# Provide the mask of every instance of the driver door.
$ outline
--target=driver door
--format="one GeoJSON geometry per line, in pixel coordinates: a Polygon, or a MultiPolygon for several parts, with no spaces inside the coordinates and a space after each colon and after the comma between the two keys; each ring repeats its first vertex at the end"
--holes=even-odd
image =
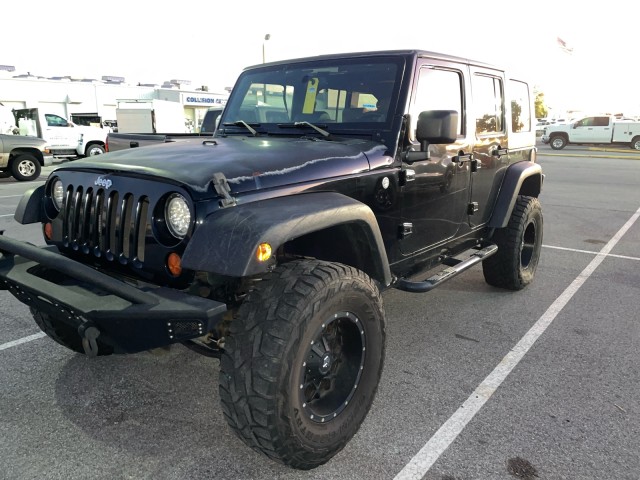
{"type": "Polygon", "coordinates": [[[411,255],[454,237],[466,219],[466,211],[469,194],[470,174],[468,162],[454,162],[453,160],[460,152],[471,153],[472,143],[467,135],[464,87],[468,81],[467,72],[462,67],[454,68],[449,64],[428,59],[424,59],[416,72],[415,83],[410,105],[410,141],[415,142],[416,123],[420,112],[430,110],[454,110],[458,112],[458,135],[455,143],[448,145],[429,145],[430,159],[402,165],[406,181],[402,189],[402,224],[410,224],[412,232],[401,240],[400,247],[403,255],[411,255]]]}

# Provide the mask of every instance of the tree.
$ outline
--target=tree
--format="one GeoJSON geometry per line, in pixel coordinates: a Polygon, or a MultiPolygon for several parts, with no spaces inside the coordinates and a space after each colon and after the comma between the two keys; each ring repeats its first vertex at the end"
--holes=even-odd
{"type": "Polygon", "coordinates": [[[548,114],[548,110],[545,104],[544,99],[544,93],[537,91],[534,88],[535,100],[534,99],[535,117],[538,118],[546,118],[548,114]]]}

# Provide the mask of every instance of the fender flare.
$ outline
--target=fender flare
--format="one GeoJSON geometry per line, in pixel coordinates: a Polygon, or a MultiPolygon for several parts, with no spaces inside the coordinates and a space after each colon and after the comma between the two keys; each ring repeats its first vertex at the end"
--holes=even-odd
{"type": "Polygon", "coordinates": [[[530,161],[522,161],[509,166],[503,179],[502,183],[491,218],[487,226],[493,228],[503,228],[507,226],[512,211],[518,195],[522,195],[538,197],[541,191],[544,178],[541,166],[530,161]]]}
{"type": "Polygon", "coordinates": [[[184,268],[237,277],[249,276],[267,272],[275,263],[275,255],[266,262],[259,262],[256,256],[258,246],[264,242],[270,243],[274,252],[283,244],[304,235],[339,225],[354,224],[366,235],[366,239],[371,248],[373,268],[369,275],[388,287],[392,279],[386,252],[379,227],[373,211],[367,205],[344,195],[333,192],[314,192],[253,202],[219,210],[207,216],[204,221],[195,231],[184,252],[182,263],[184,268]]]}
{"type": "Polygon", "coordinates": [[[46,220],[46,216],[43,207],[44,195],[45,189],[44,185],[40,185],[25,192],[21,198],[14,214],[14,218],[18,223],[23,224],[44,223],[46,220]]]}

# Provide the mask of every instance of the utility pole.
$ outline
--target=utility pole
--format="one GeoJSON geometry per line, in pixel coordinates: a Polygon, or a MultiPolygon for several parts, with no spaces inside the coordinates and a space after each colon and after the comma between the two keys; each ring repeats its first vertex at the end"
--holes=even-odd
{"type": "Polygon", "coordinates": [[[262,63],[265,63],[265,44],[270,38],[270,34],[266,34],[262,45],[262,63]]]}

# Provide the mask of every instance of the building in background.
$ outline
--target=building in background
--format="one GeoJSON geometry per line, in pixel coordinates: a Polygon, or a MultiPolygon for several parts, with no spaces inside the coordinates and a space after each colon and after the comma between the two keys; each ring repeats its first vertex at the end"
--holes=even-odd
{"type": "Polygon", "coordinates": [[[76,79],[69,77],[42,78],[28,74],[16,75],[10,66],[5,66],[0,72],[0,103],[13,109],[32,108],[40,108],[70,120],[74,116],[81,113],[87,116],[99,117],[103,125],[112,126],[116,121],[116,110],[119,100],[133,100],[156,99],[177,102],[183,106],[186,131],[198,132],[208,107],[224,105],[229,95],[227,91],[220,93],[209,92],[206,86],[192,89],[189,81],[173,80],[166,82],[161,86],[148,84],[130,85],[121,77],[106,76],[101,79],[76,79]]]}

